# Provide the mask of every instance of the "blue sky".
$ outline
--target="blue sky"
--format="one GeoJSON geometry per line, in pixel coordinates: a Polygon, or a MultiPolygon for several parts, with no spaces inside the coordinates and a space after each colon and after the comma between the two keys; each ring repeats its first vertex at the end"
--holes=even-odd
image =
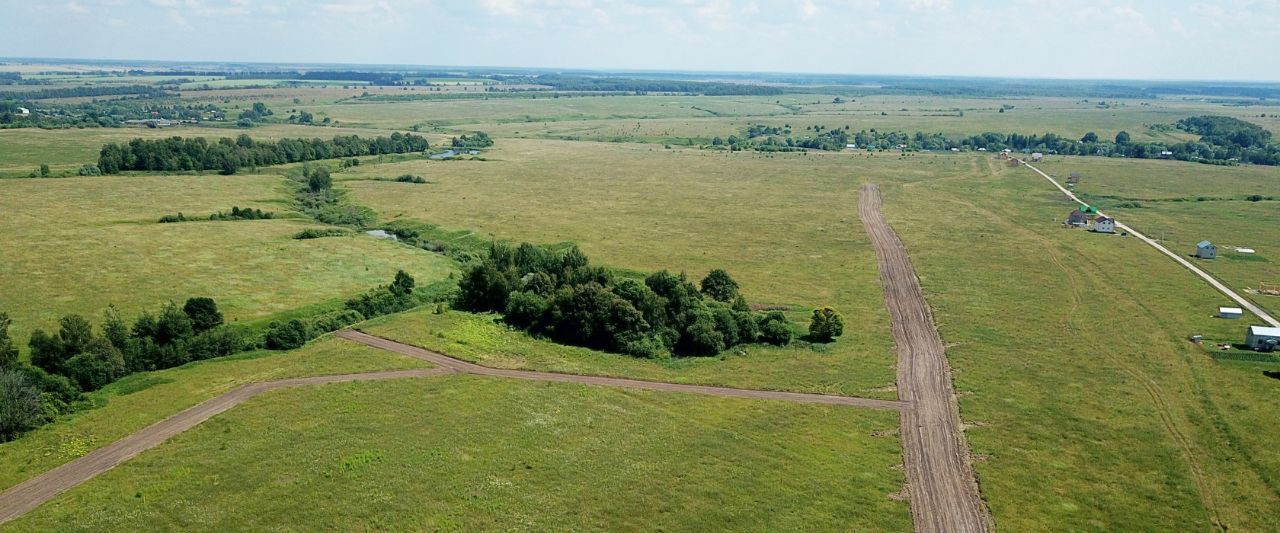
{"type": "Polygon", "coordinates": [[[1280,0],[1162,1],[1118,0],[843,0],[469,0],[0,0],[6,21],[0,25],[0,56],[233,61],[515,66],[565,68],[707,70],[1090,78],[1280,80],[1280,0]]]}

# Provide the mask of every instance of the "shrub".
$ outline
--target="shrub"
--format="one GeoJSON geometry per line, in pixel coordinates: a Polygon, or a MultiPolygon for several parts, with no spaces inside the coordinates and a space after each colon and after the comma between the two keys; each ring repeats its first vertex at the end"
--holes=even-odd
{"type": "Polygon", "coordinates": [[[393,181],[407,183],[424,184],[428,182],[422,177],[417,175],[409,174],[405,174],[398,177],[393,181]]]}
{"type": "Polygon", "coordinates": [[[78,173],[79,176],[97,176],[101,175],[101,172],[97,165],[93,164],[84,164],[79,168],[78,173]]]}
{"type": "Polygon", "coordinates": [[[350,309],[344,309],[324,314],[316,317],[311,320],[311,330],[315,332],[329,332],[336,331],[366,319],[360,312],[350,309]]]}
{"type": "Polygon", "coordinates": [[[842,335],[844,322],[842,317],[837,311],[830,307],[822,307],[824,308],[814,310],[809,329],[809,335],[810,339],[816,342],[829,342],[833,341],[835,337],[842,335]]]}
{"type": "Polygon", "coordinates": [[[288,350],[302,347],[309,339],[310,331],[306,324],[296,318],[283,324],[275,323],[271,324],[265,338],[267,348],[275,350],[288,350]]]}
{"type": "Polygon", "coordinates": [[[160,223],[170,223],[183,222],[189,220],[180,212],[175,215],[165,215],[161,217],[158,221],[160,223]]]}
{"type": "Polygon", "coordinates": [[[24,432],[42,425],[48,418],[43,405],[41,390],[29,380],[26,374],[16,369],[0,369],[0,442],[11,440],[24,432]]]}
{"type": "Polygon", "coordinates": [[[505,320],[512,325],[524,328],[530,328],[537,324],[549,308],[547,300],[534,291],[524,291],[522,292],[513,292],[508,296],[505,312],[505,320]]]}
{"type": "Polygon", "coordinates": [[[788,324],[784,314],[778,311],[771,311],[759,320],[760,341],[769,344],[780,346],[784,346],[790,343],[792,336],[792,332],[788,324]]]}
{"type": "Polygon", "coordinates": [[[102,337],[97,337],[91,341],[86,351],[70,358],[66,363],[66,375],[76,382],[82,390],[89,391],[96,390],[108,384],[127,373],[125,362],[122,353],[102,337]]]}
{"type": "Polygon", "coordinates": [[[17,347],[13,343],[9,333],[9,327],[12,321],[6,313],[0,313],[0,370],[10,368],[17,365],[19,352],[17,347]]]}
{"type": "Polygon", "coordinates": [[[349,231],[341,228],[309,228],[301,231],[293,236],[294,239],[311,239],[338,236],[344,236],[349,234],[349,231]]]}

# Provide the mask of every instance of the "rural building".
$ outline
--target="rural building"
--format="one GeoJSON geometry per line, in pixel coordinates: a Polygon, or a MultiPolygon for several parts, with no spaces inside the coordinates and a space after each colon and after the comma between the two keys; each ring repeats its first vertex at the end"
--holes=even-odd
{"type": "Polygon", "coordinates": [[[27,117],[30,115],[30,111],[28,108],[22,107],[18,107],[18,115],[22,117],[27,117]]]}
{"type": "Polygon", "coordinates": [[[1241,318],[1243,312],[1242,309],[1233,307],[1219,307],[1219,317],[1229,319],[1236,319],[1241,318]]]}
{"type": "Polygon", "coordinates": [[[1087,214],[1079,209],[1072,211],[1068,217],[1066,223],[1067,225],[1080,227],[1087,226],[1089,222],[1089,218],[1087,214]]]}
{"type": "Polygon", "coordinates": [[[1273,351],[1280,347],[1280,328],[1274,327],[1254,326],[1250,326],[1247,333],[1246,340],[1246,344],[1252,349],[1259,351],[1273,351]]]}
{"type": "Polygon", "coordinates": [[[1044,156],[1043,157],[1043,153],[1036,152],[1031,154],[1031,160],[1034,162],[1038,162],[1042,160],[1044,156]]]}
{"type": "Polygon", "coordinates": [[[846,143],[846,148],[849,149],[856,149],[858,145],[851,143],[847,144],[846,143]]]}
{"type": "Polygon", "coordinates": [[[1094,231],[1106,233],[1115,233],[1115,223],[1114,219],[1109,217],[1099,215],[1094,221],[1094,231]]]}
{"type": "Polygon", "coordinates": [[[1207,240],[1202,240],[1197,245],[1195,255],[1202,259],[1212,259],[1216,258],[1216,246],[1207,240]]]}
{"type": "Polygon", "coordinates": [[[1166,150],[1160,152],[1160,156],[1167,159],[1173,157],[1173,152],[1166,150]]]}

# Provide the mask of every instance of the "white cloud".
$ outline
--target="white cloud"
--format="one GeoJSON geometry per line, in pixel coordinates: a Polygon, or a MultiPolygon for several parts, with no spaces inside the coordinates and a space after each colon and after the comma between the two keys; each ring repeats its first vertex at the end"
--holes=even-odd
{"type": "Polygon", "coordinates": [[[75,0],[72,0],[66,3],[65,8],[67,11],[76,14],[84,14],[89,12],[89,9],[82,4],[75,0]]]}
{"type": "Polygon", "coordinates": [[[802,20],[808,20],[819,14],[820,8],[811,0],[800,0],[799,5],[800,15],[802,20]]]}

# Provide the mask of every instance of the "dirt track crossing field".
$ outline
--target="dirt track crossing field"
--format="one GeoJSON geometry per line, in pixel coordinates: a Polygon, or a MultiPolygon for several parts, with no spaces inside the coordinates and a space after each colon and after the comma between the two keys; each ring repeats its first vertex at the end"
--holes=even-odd
{"type": "Polygon", "coordinates": [[[367,380],[376,380],[434,376],[450,372],[447,368],[378,372],[289,379],[244,385],[154,424],[135,433],[0,493],[0,524],[21,516],[63,492],[117,466],[144,451],[162,443],[170,438],[266,391],[289,387],[367,380]]]}
{"type": "Polygon", "coordinates": [[[880,194],[877,185],[867,184],[860,189],[859,215],[874,247],[884,287],[885,302],[890,314],[897,353],[897,384],[900,398],[910,406],[902,411],[900,427],[907,487],[915,530],[919,532],[978,532],[991,530],[990,518],[980,494],[961,427],[960,417],[942,342],[904,246],[880,212],[880,194]]]}
{"type": "Polygon", "coordinates": [[[60,494],[217,415],[263,392],[280,388],[331,383],[435,376],[455,372],[497,377],[543,381],[568,382],[591,385],[767,400],[839,405],[877,409],[903,410],[905,402],[828,395],[739,389],[643,381],[626,379],[487,368],[448,357],[428,350],[351,330],[337,332],[339,337],[434,363],[439,368],[298,378],[244,385],[152,425],[140,431],[0,493],[0,524],[13,520],[60,494]]]}

